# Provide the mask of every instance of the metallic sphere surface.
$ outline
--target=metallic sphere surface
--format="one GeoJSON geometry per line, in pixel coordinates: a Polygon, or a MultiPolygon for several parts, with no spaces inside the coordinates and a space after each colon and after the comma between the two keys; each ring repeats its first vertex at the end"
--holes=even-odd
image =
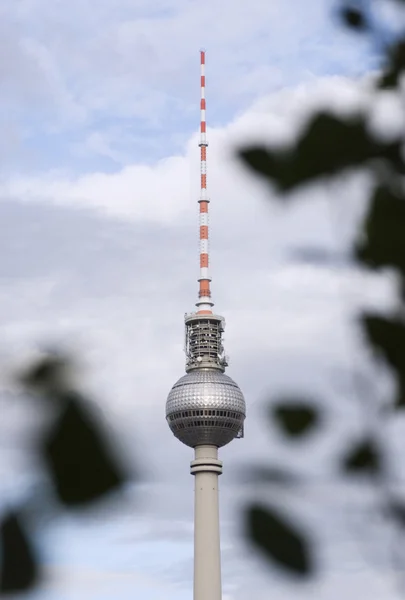
{"type": "Polygon", "coordinates": [[[188,446],[193,447],[206,444],[222,447],[241,434],[246,413],[246,407],[243,395],[237,384],[227,375],[216,369],[196,369],[181,377],[173,386],[169,394],[166,405],[166,418],[173,434],[182,442],[188,446]]]}

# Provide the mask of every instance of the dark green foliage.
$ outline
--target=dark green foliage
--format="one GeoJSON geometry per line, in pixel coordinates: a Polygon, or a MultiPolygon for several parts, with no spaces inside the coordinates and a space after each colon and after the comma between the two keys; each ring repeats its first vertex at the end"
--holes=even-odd
{"type": "Polygon", "coordinates": [[[349,27],[353,29],[358,30],[364,31],[368,29],[368,25],[364,14],[356,7],[349,6],[343,8],[341,12],[341,16],[344,23],[349,27]]]}
{"type": "Polygon", "coordinates": [[[405,37],[392,45],[387,52],[387,63],[382,75],[379,79],[377,84],[380,89],[390,89],[397,88],[399,84],[399,80],[401,75],[405,69],[405,37]]]}
{"type": "Polygon", "coordinates": [[[305,401],[287,401],[279,402],[271,408],[271,416],[284,433],[292,437],[299,437],[308,433],[317,426],[320,420],[320,416],[317,409],[305,401]]]}
{"type": "Polygon", "coordinates": [[[85,407],[82,401],[75,394],[65,396],[65,407],[53,427],[43,447],[43,456],[49,470],[59,500],[66,505],[81,505],[94,501],[109,492],[119,487],[124,481],[124,476],[122,471],[111,451],[107,446],[105,438],[94,418],[85,407]]]}
{"type": "MultiPolygon", "coordinates": [[[[40,440],[39,449],[39,457],[45,466],[59,502],[68,508],[76,508],[91,504],[113,490],[117,490],[126,481],[126,474],[108,443],[106,433],[90,409],[85,397],[72,391],[68,375],[71,365],[64,357],[50,355],[31,365],[19,379],[26,391],[33,395],[32,401],[46,399],[48,408],[53,407],[51,424],[47,435],[40,440]]],[[[1,524],[1,541],[2,547],[0,553],[2,560],[0,594],[32,589],[39,583],[40,575],[37,565],[37,560],[30,541],[22,526],[20,517],[12,511],[1,524]]],[[[31,505],[27,500],[28,512],[31,505]]]]}
{"type": "MultiPolygon", "coordinates": [[[[371,134],[366,115],[356,112],[344,117],[339,117],[323,110],[309,116],[306,124],[297,135],[296,142],[280,150],[262,146],[254,146],[240,149],[237,156],[254,173],[268,181],[279,194],[278,200],[286,201],[290,192],[296,191],[308,184],[366,169],[373,179],[374,186],[366,216],[358,231],[352,255],[361,266],[374,270],[389,268],[396,272],[401,288],[400,307],[397,313],[387,316],[372,314],[363,315],[360,320],[367,346],[373,349],[391,369],[397,384],[397,391],[393,403],[397,409],[405,406],[405,253],[405,196],[404,185],[405,165],[402,154],[405,146],[405,132],[398,127],[397,139],[388,143],[377,139],[371,134]]],[[[356,386],[362,408],[368,415],[363,415],[365,426],[362,438],[354,446],[340,450],[339,469],[352,479],[367,476],[375,486],[381,513],[403,532],[405,525],[405,504],[400,500],[394,499],[389,485],[393,483],[387,459],[389,452],[389,435],[383,435],[387,417],[395,418],[397,413],[382,407],[381,400],[356,386]]],[[[377,100],[384,90],[391,89],[404,101],[404,93],[399,84],[405,73],[405,20],[402,34],[387,47],[384,25],[372,19],[373,6],[370,1],[343,2],[339,15],[346,27],[361,34],[365,34],[382,58],[382,71],[370,91],[370,101],[377,100]]],[[[270,560],[294,571],[299,571],[308,556],[306,539],[271,510],[253,504],[248,511],[248,535],[270,560]]],[[[320,421],[310,404],[304,410],[300,404],[279,402],[272,412],[272,417],[290,442],[312,430],[320,421]]],[[[257,472],[263,483],[284,482],[284,470],[273,463],[268,470],[262,468],[257,472]]],[[[318,263],[325,258],[318,253],[309,254],[309,261],[318,263]]],[[[397,0],[398,5],[405,6],[405,0],[397,0]]]]}
{"type": "Polygon", "coordinates": [[[370,343],[383,358],[392,369],[397,380],[397,395],[395,401],[395,407],[400,408],[405,408],[405,325],[403,320],[398,318],[389,319],[378,315],[367,315],[363,317],[363,326],[370,343]]]}
{"type": "Polygon", "coordinates": [[[0,542],[1,546],[0,551],[1,560],[0,575],[0,594],[10,594],[25,591],[33,587],[39,579],[39,572],[34,551],[22,524],[20,517],[15,511],[10,511],[3,519],[0,526],[0,542]]]}
{"type": "Polygon", "coordinates": [[[360,115],[355,115],[345,118],[339,118],[334,115],[324,112],[320,112],[311,118],[307,126],[301,134],[295,146],[286,150],[272,150],[261,147],[252,147],[241,150],[239,154],[243,162],[258,174],[266,178],[282,192],[292,191],[298,186],[312,182],[318,179],[344,172],[345,170],[363,166],[371,161],[391,161],[396,165],[402,164],[399,142],[386,142],[378,141],[369,134],[365,118],[360,115]]]}
{"type": "Polygon", "coordinates": [[[264,507],[256,504],[250,506],[246,514],[248,535],[257,547],[271,560],[291,573],[301,577],[306,577],[312,574],[314,570],[313,560],[308,542],[303,534],[287,520],[277,513],[274,508],[264,507]]]}
{"type": "Polygon", "coordinates": [[[342,464],[344,470],[351,474],[378,474],[381,470],[381,455],[374,440],[370,439],[364,439],[351,448],[344,458],[342,464]]]}
{"type": "Polygon", "coordinates": [[[379,185],[374,192],[368,212],[364,222],[363,229],[360,233],[360,239],[355,249],[356,258],[371,268],[376,269],[384,267],[394,267],[405,277],[405,236],[404,232],[405,222],[405,198],[394,193],[386,185],[379,185]]]}
{"type": "Polygon", "coordinates": [[[35,390],[38,386],[48,386],[52,383],[60,379],[61,374],[67,367],[66,361],[59,357],[54,355],[47,356],[39,360],[29,367],[20,377],[21,382],[26,386],[35,390]]]}

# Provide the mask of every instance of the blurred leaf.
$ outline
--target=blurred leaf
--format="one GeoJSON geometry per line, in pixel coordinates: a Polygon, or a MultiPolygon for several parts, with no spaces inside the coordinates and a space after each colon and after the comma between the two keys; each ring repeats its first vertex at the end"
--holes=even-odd
{"type": "Polygon", "coordinates": [[[301,436],[310,432],[319,422],[320,417],[316,408],[308,403],[300,401],[290,401],[280,402],[271,407],[272,416],[283,432],[291,436],[301,436]]]}
{"type": "Polygon", "coordinates": [[[405,198],[395,195],[386,186],[378,186],[375,191],[364,224],[364,228],[360,235],[363,239],[359,241],[355,249],[355,255],[362,262],[372,268],[378,268],[391,266],[397,268],[405,276],[405,198]]]}
{"type": "Polygon", "coordinates": [[[72,373],[72,366],[71,362],[67,356],[55,353],[52,353],[38,359],[19,375],[19,381],[26,388],[29,393],[34,393],[40,400],[51,400],[54,404],[60,402],[61,398],[60,393],[69,386],[72,373]]]}
{"type": "Polygon", "coordinates": [[[344,7],[341,12],[341,16],[345,24],[349,27],[354,29],[363,31],[368,29],[368,24],[363,13],[357,8],[353,7],[344,7]]]}
{"type": "Polygon", "coordinates": [[[58,357],[54,356],[50,357],[48,356],[37,361],[26,370],[21,376],[22,381],[28,386],[34,386],[41,385],[47,382],[59,372],[64,366],[64,361],[58,357]]]}
{"type": "Polygon", "coordinates": [[[312,573],[314,569],[308,543],[304,536],[274,510],[267,507],[265,508],[259,505],[253,505],[248,508],[247,515],[247,526],[249,538],[263,551],[266,556],[279,565],[299,576],[308,576],[312,573]]]}
{"type": "Polygon", "coordinates": [[[388,509],[391,516],[396,520],[400,527],[405,527],[405,505],[402,503],[397,502],[399,501],[394,501],[389,504],[388,509]]]}
{"type": "Polygon", "coordinates": [[[297,475],[276,465],[267,466],[261,465],[258,466],[254,465],[244,469],[243,474],[239,476],[239,479],[244,478],[245,482],[257,484],[258,483],[267,483],[280,485],[294,485],[298,480],[297,475]]]}
{"type": "Polygon", "coordinates": [[[346,455],[343,460],[343,469],[347,472],[352,473],[367,472],[370,474],[375,474],[379,472],[381,468],[381,458],[380,453],[374,441],[370,439],[365,439],[355,445],[346,455]]]}
{"type": "Polygon", "coordinates": [[[398,390],[395,405],[398,408],[405,408],[405,325],[403,321],[398,319],[390,319],[377,315],[365,315],[362,320],[365,332],[370,343],[384,359],[393,370],[396,377],[398,390]]]}
{"type": "Polygon", "coordinates": [[[399,79],[401,74],[405,69],[405,39],[401,39],[393,44],[387,53],[387,63],[380,78],[377,83],[377,87],[381,89],[388,89],[397,88],[399,84],[399,79]]]}
{"type": "Polygon", "coordinates": [[[2,521],[0,527],[1,552],[0,589],[0,594],[5,594],[21,592],[33,588],[39,579],[39,572],[34,551],[17,513],[11,511],[2,521]]]}
{"type": "Polygon", "coordinates": [[[268,179],[282,191],[290,191],[296,187],[322,177],[334,175],[348,168],[358,167],[373,159],[384,159],[390,161],[397,166],[402,164],[399,142],[385,142],[375,140],[368,132],[365,119],[359,115],[344,119],[325,112],[321,112],[312,117],[295,146],[288,150],[272,150],[261,147],[250,147],[240,151],[239,155],[243,162],[254,171],[268,179]]]}
{"type": "Polygon", "coordinates": [[[71,394],[66,396],[66,406],[51,431],[43,447],[43,455],[50,472],[58,496],[61,502],[67,505],[78,505],[88,503],[119,487],[125,480],[123,471],[108,447],[107,442],[99,427],[79,399],[71,394]]]}

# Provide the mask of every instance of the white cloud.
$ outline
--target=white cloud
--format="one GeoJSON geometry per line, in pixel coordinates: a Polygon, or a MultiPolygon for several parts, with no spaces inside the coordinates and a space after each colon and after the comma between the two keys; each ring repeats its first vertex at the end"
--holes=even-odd
{"type": "Polygon", "coordinates": [[[45,201],[54,203],[93,208],[125,219],[132,218],[148,221],[169,222],[179,218],[179,214],[187,205],[188,180],[183,176],[187,174],[187,163],[184,157],[171,157],[161,161],[155,169],[145,165],[137,165],[126,167],[118,174],[97,173],[85,175],[76,180],[52,175],[32,178],[20,178],[5,185],[3,189],[4,196],[45,201]]]}
{"type": "MultiPolygon", "coordinates": [[[[405,117],[399,98],[392,93],[383,93],[377,103],[371,103],[370,80],[357,81],[342,77],[331,77],[298,86],[291,90],[282,90],[262,99],[224,128],[209,129],[208,179],[210,193],[213,199],[212,210],[214,215],[220,213],[223,220],[233,224],[234,219],[255,219],[259,204],[268,200],[269,190],[248,175],[234,157],[235,150],[243,144],[263,142],[272,145],[283,145],[293,140],[309,114],[319,107],[331,109],[342,115],[353,109],[369,113],[371,129],[378,135],[390,138],[396,135],[398,125],[405,117]]],[[[28,201],[49,202],[61,205],[88,208],[116,219],[171,224],[184,221],[190,213],[189,208],[198,195],[199,169],[198,139],[193,135],[180,155],[168,156],[154,164],[131,164],[113,173],[91,172],[81,175],[56,171],[34,175],[15,175],[4,179],[0,186],[0,191],[4,197],[28,201]]],[[[119,161],[120,157],[102,134],[89,135],[83,152],[96,147],[98,152],[119,161]]],[[[357,195],[364,198],[365,182],[350,178],[346,183],[346,189],[357,195]]],[[[311,195],[317,199],[325,197],[325,190],[315,190],[311,195]]],[[[335,195],[345,196],[340,182],[339,190],[335,189],[335,195]]]]}

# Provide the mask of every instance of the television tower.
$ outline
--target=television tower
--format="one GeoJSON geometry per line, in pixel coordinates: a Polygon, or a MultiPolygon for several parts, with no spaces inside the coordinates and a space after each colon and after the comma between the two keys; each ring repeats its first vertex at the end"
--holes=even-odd
{"type": "Polygon", "coordinates": [[[191,474],[195,476],[194,557],[194,600],[221,600],[222,595],[221,584],[218,477],[222,472],[222,463],[218,458],[218,449],[235,439],[243,437],[243,431],[246,409],[244,397],[238,386],[224,371],[228,365],[222,342],[225,322],[223,318],[212,311],[214,304],[211,298],[209,267],[208,234],[208,209],[206,157],[208,143],[206,138],[205,52],[201,49],[201,97],[200,104],[201,116],[199,145],[201,154],[201,189],[199,201],[200,271],[197,311],[185,315],[185,334],[186,374],[175,383],[169,394],[166,405],[166,418],[173,435],[187,446],[194,448],[195,458],[191,463],[191,474]]]}

